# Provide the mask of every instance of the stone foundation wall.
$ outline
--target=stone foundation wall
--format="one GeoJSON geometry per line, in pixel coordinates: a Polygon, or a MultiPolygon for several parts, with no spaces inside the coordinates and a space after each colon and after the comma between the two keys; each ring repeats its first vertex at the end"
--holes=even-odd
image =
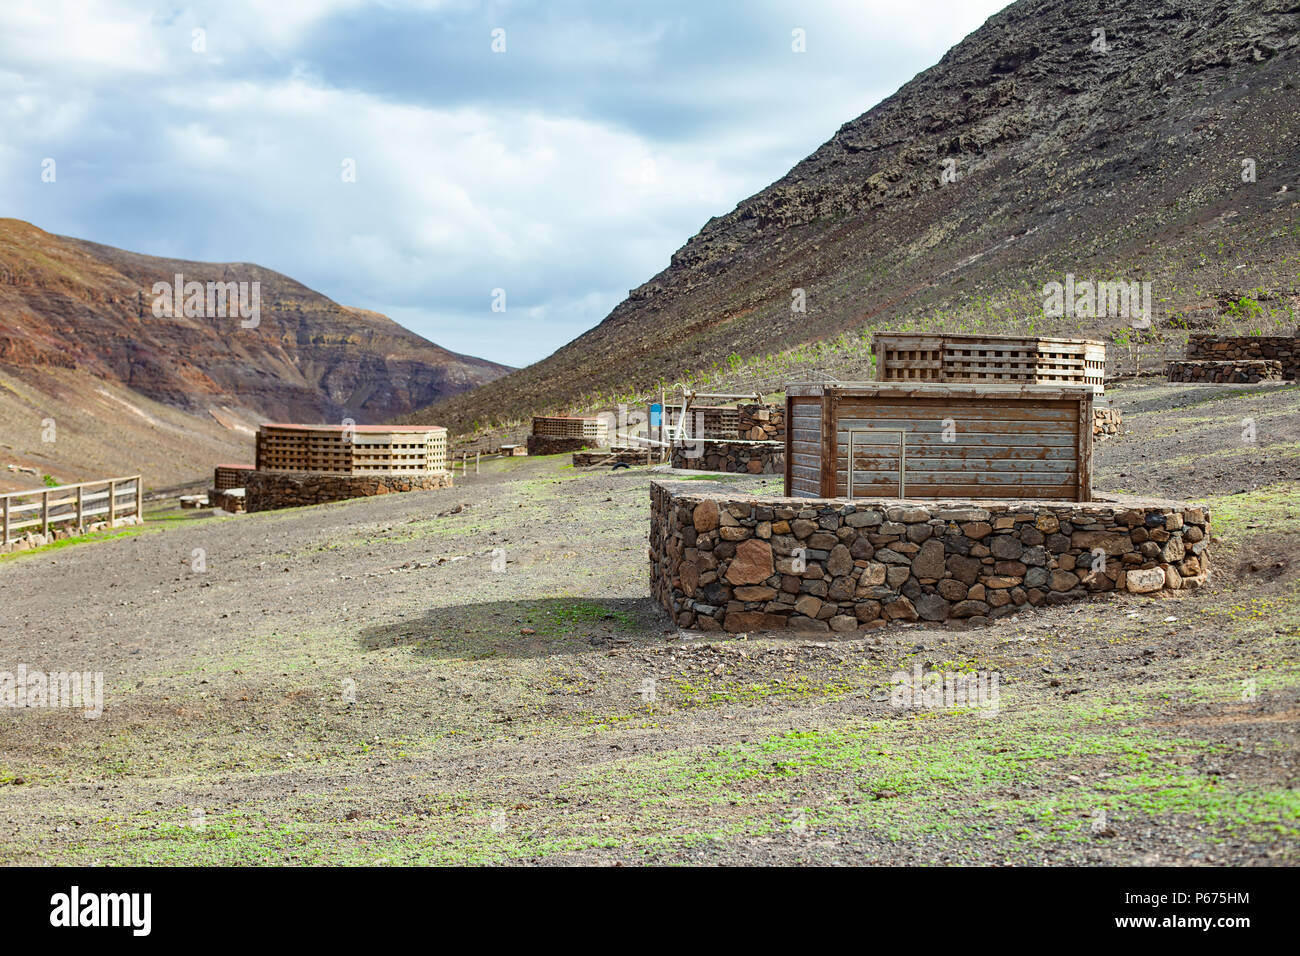
{"type": "Polygon", "coordinates": [[[1185,354],[1186,359],[1199,360],[1273,360],[1281,363],[1283,380],[1294,380],[1300,377],[1300,336],[1219,336],[1207,334],[1192,334],[1189,338],[1185,354]]]}
{"type": "Polygon", "coordinates": [[[609,465],[619,462],[631,465],[643,465],[654,462],[654,452],[648,458],[646,449],[607,449],[593,451],[575,452],[572,456],[572,464],[576,467],[586,467],[604,464],[609,465]]]}
{"type": "Polygon", "coordinates": [[[420,476],[408,475],[382,475],[356,476],[322,473],[289,473],[254,471],[247,474],[245,489],[245,507],[250,512],[317,504],[390,493],[447,488],[452,486],[452,476],[447,473],[420,476]]]}
{"type": "Polygon", "coordinates": [[[243,513],[246,509],[246,491],[242,488],[231,488],[222,490],[212,489],[208,490],[207,497],[209,506],[223,510],[230,513],[243,513]]]}
{"type": "Polygon", "coordinates": [[[1276,360],[1241,360],[1220,361],[1198,360],[1173,360],[1166,362],[1165,371],[1169,382],[1247,384],[1268,381],[1282,381],[1284,377],[1282,363],[1276,360]]]}
{"type": "Polygon", "coordinates": [[[785,442],[785,406],[754,403],[738,404],[739,420],[738,433],[737,437],[744,440],[785,442]]]}
{"type": "Polygon", "coordinates": [[[1120,409],[1107,406],[1102,407],[1094,406],[1094,417],[1093,428],[1094,442],[1105,440],[1118,435],[1123,422],[1123,417],[1120,409]]]}
{"type": "Polygon", "coordinates": [[[528,437],[526,447],[528,456],[571,453],[585,449],[596,449],[599,445],[599,441],[594,438],[582,438],[560,437],[532,435],[528,437]]]}
{"type": "Polygon", "coordinates": [[[1060,603],[1110,591],[1145,593],[1200,586],[1208,577],[1209,512],[1183,503],[1145,499],[1090,503],[993,501],[954,503],[735,497],[727,488],[702,489],[699,482],[653,482],[651,489],[651,591],[681,627],[738,632],[790,628],[815,631],[864,631],[895,621],[963,619],[977,624],[1032,606],[1060,603]]]}
{"type": "Polygon", "coordinates": [[[784,474],[785,460],[785,442],[765,441],[723,441],[706,440],[673,447],[671,464],[675,468],[723,472],[758,474],[784,474]]]}

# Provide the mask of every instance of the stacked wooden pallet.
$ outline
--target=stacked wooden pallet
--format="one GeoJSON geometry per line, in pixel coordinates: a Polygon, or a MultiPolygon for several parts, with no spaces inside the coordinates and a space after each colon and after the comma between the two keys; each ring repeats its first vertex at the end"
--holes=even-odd
{"type": "Polygon", "coordinates": [[[939,334],[878,333],[873,339],[878,381],[916,383],[1071,385],[1088,385],[1098,395],[1104,390],[1105,346],[1099,340],[939,334]]]}
{"type": "Polygon", "coordinates": [[[446,472],[447,437],[445,429],[437,426],[393,426],[266,424],[259,428],[257,440],[257,470],[276,472],[311,472],[348,475],[438,474],[446,472]]]}
{"type": "Polygon", "coordinates": [[[594,440],[602,445],[608,443],[608,424],[598,417],[538,416],[533,418],[532,436],[548,438],[570,438],[594,440]]]}

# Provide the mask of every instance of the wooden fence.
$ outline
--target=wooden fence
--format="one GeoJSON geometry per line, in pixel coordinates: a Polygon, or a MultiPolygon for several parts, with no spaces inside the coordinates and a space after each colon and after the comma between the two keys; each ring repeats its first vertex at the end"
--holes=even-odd
{"type": "Polygon", "coordinates": [[[47,534],[51,527],[67,523],[79,528],[95,518],[111,522],[121,517],[142,515],[143,494],[141,475],[130,476],[1,494],[0,501],[3,517],[3,545],[9,545],[19,531],[39,529],[40,534],[47,534]]]}

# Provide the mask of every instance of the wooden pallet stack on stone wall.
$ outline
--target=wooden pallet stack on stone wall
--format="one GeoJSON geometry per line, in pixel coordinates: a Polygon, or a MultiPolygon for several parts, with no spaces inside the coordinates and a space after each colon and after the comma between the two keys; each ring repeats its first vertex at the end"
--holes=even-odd
{"type": "Polygon", "coordinates": [[[213,480],[213,490],[220,492],[244,487],[248,473],[254,469],[254,465],[235,464],[215,465],[213,480]]]}
{"type": "Polygon", "coordinates": [[[599,417],[555,416],[538,416],[533,418],[532,433],[527,440],[527,455],[545,455],[569,453],[606,446],[609,442],[608,423],[599,417]]]}
{"type": "Polygon", "coordinates": [[[259,427],[256,448],[256,470],[285,473],[315,473],[346,475],[426,475],[446,473],[447,438],[446,429],[439,426],[381,426],[266,423],[259,427]]]}
{"type": "Polygon", "coordinates": [[[267,423],[258,429],[255,468],[244,477],[244,506],[249,512],[323,503],[379,494],[450,487],[453,479],[447,468],[447,434],[441,426],[382,426],[267,423]]]}

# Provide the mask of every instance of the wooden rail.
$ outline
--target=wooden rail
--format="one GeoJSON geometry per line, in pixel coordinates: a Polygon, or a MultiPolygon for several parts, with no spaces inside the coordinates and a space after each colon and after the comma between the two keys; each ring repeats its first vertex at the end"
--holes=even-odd
{"type": "Polygon", "coordinates": [[[84,526],[87,519],[103,516],[110,523],[120,517],[142,515],[143,491],[140,475],[123,477],[0,494],[0,511],[3,523],[3,545],[10,545],[16,532],[39,527],[41,534],[47,534],[51,526],[71,522],[77,527],[84,526]]]}

